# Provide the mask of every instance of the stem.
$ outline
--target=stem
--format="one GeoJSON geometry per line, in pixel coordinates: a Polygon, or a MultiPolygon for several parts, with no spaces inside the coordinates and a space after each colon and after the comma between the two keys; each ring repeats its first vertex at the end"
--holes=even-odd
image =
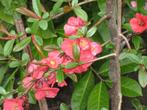
{"type": "MultiPolygon", "coordinates": [[[[67,13],[68,13],[73,10],[73,7],[71,7],[71,10],[67,12],[66,13],[62,12],[56,15],[51,17],[51,19],[56,19],[61,16],[67,13]]],[[[88,3],[98,1],[96,0],[85,0],[85,1],[78,3],[77,6],[74,7],[80,6],[88,3]]]]}
{"type": "Polygon", "coordinates": [[[121,84],[120,79],[121,81],[120,70],[119,56],[120,48],[120,43],[121,39],[120,35],[121,31],[121,16],[122,18],[121,14],[122,10],[121,11],[122,1],[120,0],[107,0],[107,14],[111,15],[111,18],[109,20],[109,24],[108,26],[109,28],[112,41],[115,45],[116,48],[115,49],[116,56],[112,57],[110,61],[110,65],[109,76],[112,81],[113,85],[110,92],[111,92],[111,110],[121,110],[122,97],[121,92],[121,84]]]}
{"type": "MultiPolygon", "coordinates": [[[[22,40],[27,37],[24,26],[22,18],[21,17],[15,20],[15,25],[17,29],[18,34],[19,32],[23,32],[25,34],[19,39],[22,40]]],[[[46,102],[45,98],[42,100],[37,102],[41,103],[41,106],[39,103],[39,106],[40,110],[48,110],[47,100],[46,102]]],[[[24,50],[25,52],[29,54],[30,59],[33,60],[33,58],[30,46],[28,45],[24,50]]]]}
{"type": "Polygon", "coordinates": [[[104,80],[99,74],[100,73],[96,73],[98,72],[91,66],[91,68],[90,68],[101,81],[105,81],[104,80]]]}
{"type": "MultiPolygon", "coordinates": [[[[109,54],[98,58],[96,58],[87,62],[86,63],[90,63],[101,60],[112,57],[116,56],[116,53],[111,53],[113,54],[109,54]]],[[[85,63],[84,63],[84,64],[85,64],[85,63]]]]}
{"type": "Polygon", "coordinates": [[[125,41],[128,48],[129,49],[131,50],[131,47],[127,38],[122,34],[119,35],[125,40],[123,41],[125,41]]]}
{"type": "Polygon", "coordinates": [[[101,18],[99,18],[101,19],[97,21],[91,28],[99,25],[105,20],[111,17],[109,16],[111,15],[105,15],[101,18]]]}

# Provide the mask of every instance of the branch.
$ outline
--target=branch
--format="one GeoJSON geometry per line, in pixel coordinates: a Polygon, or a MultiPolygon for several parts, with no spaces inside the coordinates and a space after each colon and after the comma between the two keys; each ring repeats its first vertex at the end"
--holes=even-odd
{"type": "MultiPolygon", "coordinates": [[[[22,18],[21,17],[15,20],[15,25],[18,33],[21,32],[24,34],[20,39],[21,40],[22,40],[27,37],[24,26],[22,18]]],[[[47,101],[44,99],[40,101],[38,101],[39,103],[40,110],[48,110],[47,101]]],[[[24,50],[25,52],[29,54],[30,59],[33,60],[33,58],[30,46],[28,45],[24,50]]]]}
{"type": "MultiPolygon", "coordinates": [[[[70,11],[66,12],[66,13],[62,12],[50,18],[52,19],[56,19],[61,16],[65,14],[68,13],[74,9],[71,7],[69,8],[71,8],[70,11]]],[[[88,3],[98,1],[96,0],[85,0],[85,1],[78,3],[77,6],[74,7],[80,6],[88,3]]]]}
{"type": "Polygon", "coordinates": [[[122,98],[121,92],[120,73],[119,54],[120,48],[120,43],[121,39],[120,35],[121,31],[121,15],[122,9],[121,11],[122,1],[120,0],[107,0],[107,14],[111,15],[111,19],[110,17],[108,26],[109,28],[112,41],[115,45],[116,49],[115,50],[116,56],[112,57],[110,61],[110,67],[109,74],[110,78],[112,81],[113,85],[110,92],[111,92],[111,110],[121,110],[121,106],[122,98]]]}

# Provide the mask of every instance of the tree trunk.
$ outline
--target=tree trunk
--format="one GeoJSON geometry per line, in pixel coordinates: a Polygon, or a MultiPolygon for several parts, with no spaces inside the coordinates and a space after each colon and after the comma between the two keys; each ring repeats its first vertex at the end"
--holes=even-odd
{"type": "Polygon", "coordinates": [[[116,54],[116,56],[111,58],[110,63],[110,67],[109,76],[113,83],[112,89],[110,90],[111,100],[111,110],[121,110],[122,95],[121,94],[121,83],[120,72],[119,55],[120,49],[120,45],[121,35],[120,37],[121,31],[121,0],[107,0],[107,14],[111,16],[109,20],[109,22],[108,26],[110,31],[111,39],[115,46],[115,50],[114,51],[116,54]]]}

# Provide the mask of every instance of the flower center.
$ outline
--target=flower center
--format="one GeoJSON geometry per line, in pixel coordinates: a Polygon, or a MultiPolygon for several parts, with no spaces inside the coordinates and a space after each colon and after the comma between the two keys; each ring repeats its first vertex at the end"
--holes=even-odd
{"type": "Polygon", "coordinates": [[[53,60],[51,60],[50,63],[51,65],[55,65],[56,62],[53,60]]]}
{"type": "Polygon", "coordinates": [[[144,26],[145,24],[145,22],[139,19],[138,21],[140,26],[144,26]]]}

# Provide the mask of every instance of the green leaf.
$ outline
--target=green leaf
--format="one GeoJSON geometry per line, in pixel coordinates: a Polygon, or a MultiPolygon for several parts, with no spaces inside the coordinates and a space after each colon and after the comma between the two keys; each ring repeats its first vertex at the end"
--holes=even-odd
{"type": "Polygon", "coordinates": [[[69,69],[77,67],[79,64],[76,62],[72,62],[68,63],[68,64],[64,66],[64,68],[69,69]]]}
{"type": "Polygon", "coordinates": [[[61,103],[60,106],[60,110],[69,110],[68,106],[64,103],[61,103]]]}
{"type": "Polygon", "coordinates": [[[121,53],[119,58],[120,60],[127,59],[131,61],[132,62],[137,63],[135,64],[140,64],[140,57],[132,53],[128,53],[124,52],[122,53],[121,53]]]}
{"type": "Polygon", "coordinates": [[[38,45],[42,46],[43,45],[43,41],[42,37],[38,36],[39,35],[34,35],[35,39],[35,41],[36,41],[38,45]]]}
{"type": "Polygon", "coordinates": [[[74,10],[75,14],[79,17],[85,21],[88,21],[88,16],[86,12],[80,7],[75,7],[74,10]]]}
{"type": "Polygon", "coordinates": [[[0,86],[2,82],[3,81],[6,71],[7,73],[8,67],[7,65],[3,65],[5,66],[1,66],[0,69],[0,86]]]}
{"type": "Polygon", "coordinates": [[[137,7],[138,11],[142,11],[142,10],[144,6],[145,1],[143,0],[137,0],[137,7]]]}
{"type": "Polygon", "coordinates": [[[42,12],[41,9],[41,5],[40,0],[32,0],[32,4],[34,12],[39,16],[41,16],[42,12]]]}
{"type": "Polygon", "coordinates": [[[138,79],[140,84],[143,88],[145,88],[147,84],[147,71],[146,73],[145,68],[141,68],[139,71],[138,75],[138,79]]]}
{"type": "Polygon", "coordinates": [[[0,93],[1,95],[5,95],[6,94],[6,90],[2,87],[0,85],[0,93]]]}
{"type": "Polygon", "coordinates": [[[105,108],[107,109],[105,110],[109,110],[109,95],[106,87],[104,83],[103,85],[103,82],[101,82],[97,84],[94,88],[90,94],[89,98],[88,99],[88,103],[87,110],[101,110],[105,108]]]}
{"type": "Polygon", "coordinates": [[[132,38],[132,41],[136,50],[138,50],[140,48],[142,41],[141,37],[140,36],[136,36],[132,38]]]}
{"type": "Polygon", "coordinates": [[[30,104],[36,104],[36,100],[34,94],[33,90],[32,92],[31,90],[28,94],[28,100],[30,104]]]}
{"type": "Polygon", "coordinates": [[[66,76],[67,76],[75,82],[79,81],[78,80],[77,76],[75,75],[77,74],[66,74],[66,76]]]}
{"type": "Polygon", "coordinates": [[[99,15],[102,16],[106,13],[106,0],[97,0],[98,6],[100,10],[99,15]]]}
{"type": "Polygon", "coordinates": [[[65,0],[58,0],[54,5],[52,11],[51,9],[51,14],[53,14],[57,13],[64,1],[65,0]]]}
{"type": "Polygon", "coordinates": [[[17,60],[15,60],[9,63],[9,65],[10,68],[15,68],[19,66],[20,66],[20,62],[17,60]]]}
{"type": "Polygon", "coordinates": [[[63,41],[63,39],[64,38],[60,37],[57,39],[57,43],[60,48],[63,41]]]}
{"type": "Polygon", "coordinates": [[[145,67],[147,70],[147,56],[142,56],[142,63],[145,67]]]}
{"type": "Polygon", "coordinates": [[[43,13],[43,14],[42,18],[45,19],[47,19],[49,17],[49,13],[47,12],[43,13]]]}
{"type": "Polygon", "coordinates": [[[4,56],[9,56],[13,48],[14,42],[16,40],[11,40],[7,41],[4,47],[4,56]]]}
{"type": "Polygon", "coordinates": [[[73,56],[76,61],[78,61],[80,57],[80,48],[77,44],[73,44],[72,49],[73,56]]]}
{"type": "Polygon", "coordinates": [[[132,97],[142,96],[142,90],[140,86],[137,82],[136,80],[126,77],[122,77],[121,82],[122,85],[121,86],[123,96],[132,97]]]}
{"type": "Polygon", "coordinates": [[[72,4],[71,2],[73,8],[75,6],[78,4],[78,0],[72,0],[72,4]]]}
{"type": "Polygon", "coordinates": [[[58,82],[61,83],[64,81],[64,74],[62,70],[57,70],[57,72],[56,77],[58,82]]]}
{"type": "Polygon", "coordinates": [[[106,21],[102,23],[97,27],[98,29],[98,31],[104,42],[106,42],[110,40],[111,39],[108,26],[107,22],[106,21]]]}
{"type": "Polygon", "coordinates": [[[46,20],[40,20],[39,23],[39,25],[42,30],[46,30],[48,27],[48,21],[46,20]]]}
{"type": "Polygon", "coordinates": [[[13,50],[15,52],[21,51],[23,49],[31,42],[31,37],[27,37],[23,39],[23,40],[16,44],[13,50]]]}
{"type": "Polygon", "coordinates": [[[85,110],[87,104],[87,100],[92,88],[93,88],[94,84],[94,77],[92,73],[93,72],[87,72],[85,76],[76,84],[75,89],[72,95],[71,104],[71,106],[72,110],[85,110]]]}
{"type": "Polygon", "coordinates": [[[12,0],[2,0],[0,1],[4,7],[10,7],[12,2],[12,0]]]}
{"type": "Polygon", "coordinates": [[[14,20],[13,17],[8,15],[4,13],[4,12],[0,7],[0,20],[6,21],[5,22],[10,24],[14,24],[14,20]]]}
{"type": "Polygon", "coordinates": [[[87,31],[86,37],[92,37],[96,32],[97,31],[97,27],[92,27],[89,31],[88,29],[88,33],[87,31]]]}
{"type": "Polygon", "coordinates": [[[27,53],[23,53],[22,57],[22,61],[23,65],[27,65],[27,63],[28,63],[30,59],[28,54],[27,53]]]}

